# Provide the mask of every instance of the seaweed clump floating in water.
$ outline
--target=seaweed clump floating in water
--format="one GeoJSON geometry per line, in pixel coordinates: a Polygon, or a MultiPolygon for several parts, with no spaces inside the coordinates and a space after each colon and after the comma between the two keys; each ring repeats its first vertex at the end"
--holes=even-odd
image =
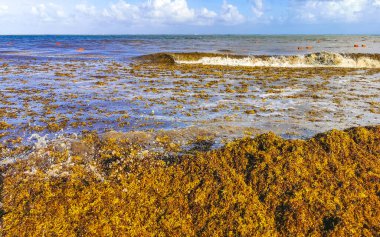
{"type": "Polygon", "coordinates": [[[73,142],[68,146],[50,146],[33,154],[26,160],[21,160],[2,168],[3,178],[1,201],[1,236],[22,236],[27,235],[44,236],[123,236],[279,236],[378,236],[380,230],[380,126],[355,128],[342,131],[334,130],[307,140],[285,140],[272,133],[260,135],[255,138],[245,138],[232,142],[217,150],[168,157],[140,148],[139,144],[122,138],[111,137],[102,139],[94,134],[88,134],[80,141],[73,142]]]}

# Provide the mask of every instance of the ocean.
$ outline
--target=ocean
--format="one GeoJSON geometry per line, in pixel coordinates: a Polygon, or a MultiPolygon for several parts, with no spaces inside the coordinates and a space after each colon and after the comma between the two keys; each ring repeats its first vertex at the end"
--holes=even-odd
{"type": "Polygon", "coordinates": [[[228,52],[236,54],[249,55],[293,55],[317,52],[351,53],[380,54],[380,36],[372,35],[267,35],[119,35],[79,36],[69,35],[64,35],[56,36],[50,35],[42,36],[0,36],[0,54],[2,57],[11,56],[16,57],[18,56],[55,59],[70,58],[89,58],[119,60],[124,60],[136,56],[160,52],[228,52]],[[82,47],[85,51],[79,55],[76,50],[82,47]],[[313,47],[307,50],[306,47],[313,47]],[[359,47],[355,48],[356,43],[359,47]],[[361,47],[363,45],[367,47],[361,47]]]}

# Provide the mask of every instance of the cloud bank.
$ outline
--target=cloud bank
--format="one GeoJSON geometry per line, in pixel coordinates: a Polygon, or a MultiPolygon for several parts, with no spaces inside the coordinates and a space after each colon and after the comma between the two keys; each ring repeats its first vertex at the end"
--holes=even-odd
{"type": "Polygon", "coordinates": [[[229,31],[244,33],[261,33],[256,29],[260,29],[264,32],[268,29],[280,29],[285,26],[292,25],[304,26],[310,24],[324,25],[333,24],[340,24],[348,27],[352,24],[359,23],[380,23],[378,16],[380,12],[380,0],[253,0],[221,0],[206,2],[191,0],[117,0],[100,3],[96,0],[68,0],[64,2],[56,0],[45,1],[41,0],[0,0],[0,22],[4,33],[147,33],[186,33],[201,30],[212,33],[215,31],[229,33],[229,31]]]}

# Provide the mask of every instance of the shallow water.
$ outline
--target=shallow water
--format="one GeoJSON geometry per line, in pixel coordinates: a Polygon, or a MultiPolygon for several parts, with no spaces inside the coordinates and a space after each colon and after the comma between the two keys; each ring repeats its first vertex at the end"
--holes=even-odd
{"type": "Polygon", "coordinates": [[[112,130],[125,132],[139,130],[176,129],[190,127],[205,128],[219,126],[222,132],[224,126],[235,127],[238,134],[228,133],[231,138],[244,135],[244,128],[256,128],[263,131],[273,131],[287,138],[307,138],[317,133],[336,128],[342,129],[353,126],[380,124],[380,69],[358,68],[256,68],[200,65],[139,65],[133,62],[132,57],[159,52],[189,52],[194,51],[213,52],[224,51],[247,55],[295,55],[325,51],[341,53],[380,53],[380,36],[375,36],[0,36],[0,120],[4,123],[0,131],[0,141],[10,147],[36,142],[34,134],[51,139],[67,134],[79,134],[87,129],[102,133],[112,130]],[[296,47],[312,45],[313,49],[300,51],[296,47]],[[353,43],[367,46],[354,48],[353,43]],[[77,52],[77,48],[84,48],[84,52],[77,52]]]}

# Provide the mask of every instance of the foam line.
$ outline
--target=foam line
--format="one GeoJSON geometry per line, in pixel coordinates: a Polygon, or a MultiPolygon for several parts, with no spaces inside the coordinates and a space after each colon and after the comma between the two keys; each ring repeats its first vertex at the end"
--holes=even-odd
{"type": "Polygon", "coordinates": [[[182,59],[179,57],[174,56],[175,62],[179,64],[197,64],[208,65],[231,66],[239,66],[262,67],[330,67],[353,68],[380,68],[380,62],[378,59],[367,56],[352,56],[335,53],[323,52],[321,53],[315,53],[306,55],[284,56],[258,57],[252,56],[242,57],[240,58],[224,56],[205,56],[195,60],[190,60],[182,59]]]}

